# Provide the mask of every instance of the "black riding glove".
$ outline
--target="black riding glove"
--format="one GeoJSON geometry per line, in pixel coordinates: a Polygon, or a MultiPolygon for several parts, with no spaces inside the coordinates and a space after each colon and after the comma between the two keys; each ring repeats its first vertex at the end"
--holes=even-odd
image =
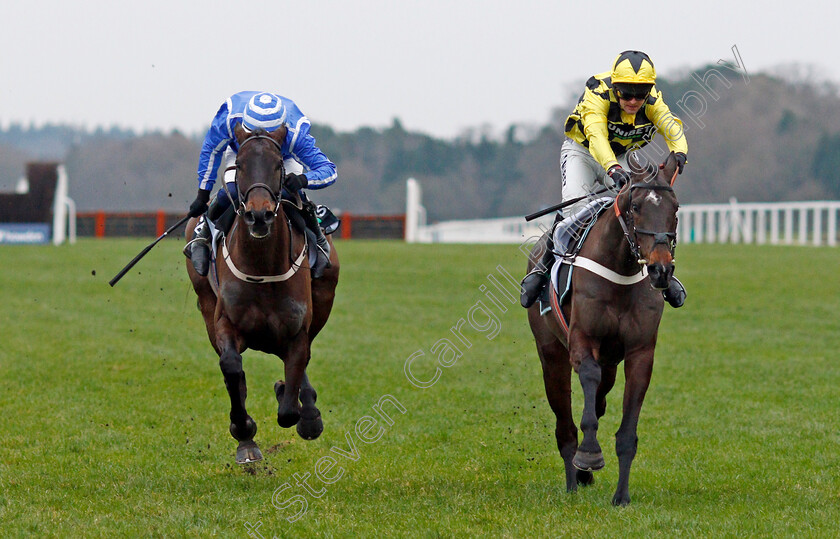
{"type": "Polygon", "coordinates": [[[199,189],[195,200],[191,203],[188,214],[191,217],[198,217],[204,214],[208,207],[208,203],[210,196],[210,191],[208,190],[199,189]]]}
{"type": "Polygon", "coordinates": [[[608,174],[615,184],[619,189],[623,188],[626,184],[630,182],[630,174],[626,171],[619,165],[615,165],[608,170],[608,174]]]}
{"type": "Polygon", "coordinates": [[[290,173],[286,175],[284,187],[290,192],[296,192],[308,185],[308,178],[303,174],[290,173]]]}
{"type": "Polygon", "coordinates": [[[679,174],[682,174],[687,158],[686,154],[682,152],[677,152],[675,155],[677,162],[679,174]]]}

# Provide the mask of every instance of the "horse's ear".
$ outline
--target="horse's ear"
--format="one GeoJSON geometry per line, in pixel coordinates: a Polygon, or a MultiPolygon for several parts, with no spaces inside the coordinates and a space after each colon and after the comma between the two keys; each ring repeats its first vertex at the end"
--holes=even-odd
{"type": "Polygon", "coordinates": [[[674,152],[672,151],[660,167],[663,171],[664,174],[669,182],[673,178],[678,166],[678,163],[674,152]]]}
{"type": "Polygon", "coordinates": [[[249,132],[245,130],[241,123],[237,123],[234,127],[234,135],[238,143],[240,144],[249,136],[249,132]]]}
{"type": "Polygon", "coordinates": [[[287,135],[288,131],[286,125],[281,125],[279,128],[269,133],[269,136],[275,140],[278,144],[282,145],[287,135]]]}
{"type": "Polygon", "coordinates": [[[638,152],[634,151],[628,157],[627,161],[631,171],[635,177],[635,181],[647,181],[656,176],[656,167],[651,163],[642,155],[638,152]]]}

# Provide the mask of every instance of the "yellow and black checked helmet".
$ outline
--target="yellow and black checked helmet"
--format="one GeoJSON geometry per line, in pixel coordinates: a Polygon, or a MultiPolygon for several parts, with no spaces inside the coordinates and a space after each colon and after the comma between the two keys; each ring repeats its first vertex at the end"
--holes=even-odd
{"type": "Polygon", "coordinates": [[[611,74],[611,83],[644,84],[655,85],[656,77],[656,72],[652,61],[648,55],[641,51],[627,50],[618,55],[614,62],[611,74]]]}

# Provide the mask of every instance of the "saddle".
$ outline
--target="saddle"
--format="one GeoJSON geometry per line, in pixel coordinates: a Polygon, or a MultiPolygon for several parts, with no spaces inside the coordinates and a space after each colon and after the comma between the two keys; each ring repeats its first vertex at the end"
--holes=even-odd
{"type": "Polygon", "coordinates": [[[611,197],[603,197],[591,201],[574,215],[563,221],[556,223],[552,231],[555,259],[551,269],[551,286],[545,286],[539,298],[541,315],[554,310],[559,322],[568,332],[568,322],[565,318],[560,307],[563,303],[570,290],[573,264],[577,255],[584,243],[592,226],[601,214],[613,205],[615,199],[611,197]]]}

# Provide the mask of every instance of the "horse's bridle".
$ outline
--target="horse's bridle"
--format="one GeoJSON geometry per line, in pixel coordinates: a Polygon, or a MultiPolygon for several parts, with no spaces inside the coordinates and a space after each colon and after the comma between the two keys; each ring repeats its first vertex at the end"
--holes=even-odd
{"type": "MultiPolygon", "coordinates": [[[[630,247],[631,253],[640,265],[644,265],[648,262],[641,256],[638,245],[638,234],[654,236],[654,245],[662,244],[667,245],[670,253],[673,256],[677,243],[676,232],[660,232],[637,228],[631,214],[629,219],[630,227],[626,222],[619,207],[617,198],[615,204],[615,213],[630,247]],[[629,233],[632,227],[633,234],[629,233]]],[[[635,189],[642,189],[668,191],[674,192],[673,186],[667,185],[653,184],[646,182],[640,182],[630,186],[628,190],[628,197],[632,200],[632,191],[635,189]]]]}
{"type": "Polygon", "coordinates": [[[282,190],[285,179],[285,172],[283,164],[283,154],[281,145],[271,137],[263,134],[254,134],[242,141],[239,145],[239,151],[250,141],[260,139],[265,139],[274,144],[280,154],[281,180],[280,188],[276,194],[266,183],[255,183],[248,188],[244,193],[241,192],[238,181],[238,169],[234,179],[234,183],[239,199],[239,204],[235,211],[241,217],[246,210],[246,204],[249,194],[256,189],[265,189],[269,194],[275,206],[273,212],[275,217],[280,209],[281,199],[280,193],[282,190]]]}
{"type": "MultiPolygon", "coordinates": [[[[239,144],[239,151],[249,142],[258,139],[266,139],[272,142],[280,154],[280,169],[281,177],[280,188],[276,194],[266,183],[254,183],[243,194],[239,188],[238,179],[238,166],[233,182],[239,198],[239,206],[234,209],[241,218],[246,210],[247,198],[252,191],[258,188],[267,190],[275,205],[273,213],[276,218],[282,202],[281,195],[285,178],[285,171],[283,163],[283,154],[281,144],[269,136],[261,134],[255,134],[248,137],[239,144]]],[[[235,267],[227,246],[227,239],[231,234],[226,236],[222,244],[224,259],[233,274],[241,280],[253,283],[267,283],[284,281],[294,276],[301,267],[302,262],[308,251],[306,235],[304,234],[304,242],[299,256],[295,260],[292,251],[292,242],[289,243],[291,268],[281,275],[261,276],[247,275],[235,267]]],[[[290,221],[286,219],[290,234],[292,230],[290,221]]],[[[238,220],[233,226],[238,226],[238,220]]],[[[230,193],[226,193],[230,199],[230,193]]]]}

